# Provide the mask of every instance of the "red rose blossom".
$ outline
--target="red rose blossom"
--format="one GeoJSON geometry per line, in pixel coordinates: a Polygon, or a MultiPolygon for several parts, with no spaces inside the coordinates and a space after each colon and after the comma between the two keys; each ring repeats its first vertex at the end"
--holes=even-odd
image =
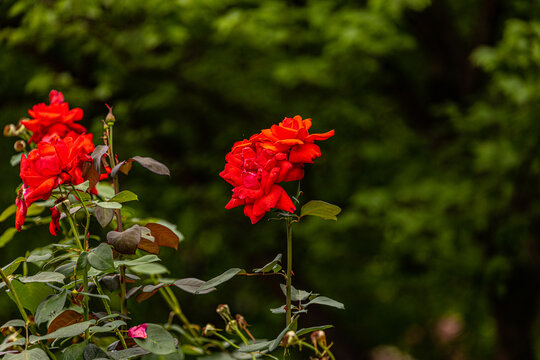
{"type": "Polygon", "coordinates": [[[75,122],[81,120],[83,116],[83,111],[79,108],[69,109],[69,104],[64,101],[63,93],[53,90],[49,93],[50,105],[43,103],[35,105],[29,112],[31,119],[20,121],[29,130],[33,132],[30,142],[38,143],[41,141],[49,141],[55,136],[62,138],[66,137],[69,133],[82,134],[86,132],[86,128],[75,122]]]}
{"type": "Polygon", "coordinates": [[[61,214],[59,210],[55,207],[51,207],[51,221],[49,225],[49,229],[50,233],[54,236],[58,236],[57,235],[60,229],[60,218],[61,214]]]}
{"type": "Polygon", "coordinates": [[[304,163],[312,163],[314,159],[321,155],[320,148],[314,144],[314,140],[324,140],[334,135],[334,130],[321,134],[309,134],[308,130],[311,126],[311,119],[302,120],[299,115],[292,118],[285,118],[281,123],[252,136],[249,140],[240,141],[234,144],[230,152],[226,157],[226,165],[220,176],[234,186],[231,201],[224,207],[228,209],[238,206],[244,205],[244,212],[250,219],[253,224],[257,222],[269,211],[274,208],[293,213],[296,209],[289,196],[278,183],[299,180],[304,177],[304,163]]]}
{"type": "Polygon", "coordinates": [[[21,157],[20,174],[23,184],[16,201],[17,205],[16,224],[17,231],[20,231],[26,215],[27,208],[34,202],[40,199],[47,200],[50,196],[52,191],[61,184],[66,183],[71,183],[75,185],[83,182],[82,164],[85,162],[91,162],[92,158],[88,155],[93,151],[94,147],[92,140],[92,134],[85,134],[75,138],[67,137],[63,139],[56,137],[49,142],[40,142],[37,148],[31,151],[27,156],[23,154],[21,157]]]}
{"type": "Polygon", "coordinates": [[[293,118],[286,118],[277,125],[273,125],[270,129],[265,129],[261,131],[261,146],[272,151],[289,152],[289,160],[293,163],[313,163],[313,160],[321,156],[321,152],[319,146],[313,143],[317,140],[325,140],[335,135],[333,130],[320,134],[309,134],[308,130],[312,127],[312,123],[311,119],[303,119],[298,115],[293,118]]]}

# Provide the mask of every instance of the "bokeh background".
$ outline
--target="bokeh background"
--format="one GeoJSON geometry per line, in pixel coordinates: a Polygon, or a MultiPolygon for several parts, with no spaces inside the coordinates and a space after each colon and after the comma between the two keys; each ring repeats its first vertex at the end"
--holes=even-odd
{"type": "MultiPolygon", "coordinates": [[[[335,324],[327,333],[338,359],[515,359],[526,360],[540,357],[538,310],[540,265],[540,3],[526,0],[289,0],[1,0],[0,5],[0,125],[17,122],[33,104],[46,101],[50,88],[62,91],[71,105],[85,109],[84,124],[99,138],[107,103],[113,105],[117,119],[115,145],[121,159],[136,155],[154,157],[170,166],[172,177],[160,177],[135,167],[129,177],[121,177],[121,187],[138,193],[141,201],[132,207],[139,216],[160,216],[178,225],[185,238],[178,251],[164,253],[172,276],[208,279],[232,267],[252,268],[261,266],[286,249],[282,223],[262,221],[253,227],[240,209],[225,211],[231,187],[217,175],[232,144],[288,116],[312,117],[314,132],[336,130],[336,136],[320,144],[324,155],[307,169],[303,199],[323,199],[344,208],[338,222],[310,218],[295,229],[295,285],[344,302],[346,311],[321,307],[313,308],[301,326],[335,324]]],[[[223,302],[246,317],[255,336],[271,338],[281,330],[283,319],[267,310],[284,303],[277,278],[235,278],[211,294],[197,297],[178,292],[183,308],[194,323],[220,322],[214,307],[223,302]]],[[[19,169],[10,167],[13,139],[0,138],[0,208],[6,208],[14,201],[19,169]]],[[[45,228],[21,233],[0,249],[0,264],[52,240],[45,228]]],[[[135,317],[166,322],[163,300],[156,296],[146,303],[129,305],[135,317]]],[[[0,320],[16,317],[16,309],[6,296],[0,296],[0,320]]],[[[0,223],[0,233],[13,226],[12,218],[0,223]]]]}

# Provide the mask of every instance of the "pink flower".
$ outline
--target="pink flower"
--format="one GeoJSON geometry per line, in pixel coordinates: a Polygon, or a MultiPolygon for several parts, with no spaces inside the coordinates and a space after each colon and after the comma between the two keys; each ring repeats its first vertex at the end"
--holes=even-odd
{"type": "Polygon", "coordinates": [[[145,323],[143,324],[132,327],[128,330],[128,335],[132,338],[141,338],[146,339],[147,337],[146,328],[147,330],[147,324],[145,323]]]}

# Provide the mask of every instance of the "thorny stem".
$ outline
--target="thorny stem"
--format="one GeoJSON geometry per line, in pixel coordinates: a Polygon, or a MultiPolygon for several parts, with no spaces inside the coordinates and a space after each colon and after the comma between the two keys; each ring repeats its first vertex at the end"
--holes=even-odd
{"type": "MultiPolygon", "coordinates": [[[[124,338],[122,334],[119,329],[115,329],[116,334],[119,338],[125,350],[128,348],[124,338]]],[[[104,294],[98,280],[94,278],[94,283],[98,292],[100,295],[104,295],[104,294]]],[[[102,299],[102,301],[108,315],[112,314],[110,307],[106,299],[102,299]]]]}
{"type": "MultiPolygon", "coordinates": [[[[126,280],[125,276],[126,266],[124,265],[120,265],[120,278],[121,300],[121,313],[127,315],[126,300],[126,280]]],[[[112,168],[116,167],[116,162],[115,155],[113,147],[113,131],[114,123],[109,123],[107,133],[107,141],[109,148],[108,150],[111,167],[112,168]]],[[[123,229],[121,211],[120,209],[114,210],[116,216],[117,226],[117,231],[122,233],[123,229]]],[[[113,179],[113,183],[114,191],[115,195],[119,193],[119,188],[118,173],[113,179]]]]}
{"type": "Polygon", "coordinates": [[[286,288],[286,326],[289,326],[291,322],[291,291],[292,283],[291,279],[292,275],[292,222],[290,217],[286,219],[287,243],[287,265],[286,288]]]}

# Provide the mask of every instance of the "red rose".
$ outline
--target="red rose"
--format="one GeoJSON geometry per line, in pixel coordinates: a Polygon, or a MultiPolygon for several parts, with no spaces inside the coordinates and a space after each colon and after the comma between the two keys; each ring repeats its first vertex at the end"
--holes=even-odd
{"type": "Polygon", "coordinates": [[[269,129],[262,130],[261,133],[253,135],[249,140],[244,140],[234,144],[231,151],[226,157],[226,165],[220,176],[233,186],[233,196],[225,208],[229,209],[237,206],[244,205],[244,212],[250,219],[253,224],[257,222],[274,207],[291,213],[296,210],[289,196],[278,183],[282,182],[300,180],[304,175],[304,163],[312,163],[314,159],[321,156],[320,148],[313,142],[317,140],[324,140],[334,135],[334,130],[321,134],[309,134],[308,130],[311,126],[311,119],[302,120],[299,115],[292,118],[286,118],[278,125],[274,125],[269,129]]]}
{"type": "Polygon", "coordinates": [[[229,209],[237,206],[244,205],[244,212],[250,219],[253,224],[259,221],[265,214],[273,208],[280,209],[289,212],[294,212],[295,208],[290,198],[283,188],[276,184],[280,182],[298,180],[303,177],[303,170],[287,161],[287,155],[283,153],[276,153],[253,144],[249,144],[248,140],[235,144],[234,148],[226,157],[227,163],[224,170],[220,173],[221,177],[234,186],[232,198],[225,207],[229,209]]]}
{"type": "Polygon", "coordinates": [[[57,236],[58,233],[60,229],[60,218],[61,214],[59,210],[55,207],[51,207],[51,221],[49,226],[49,230],[50,232],[53,236],[57,236]]]}
{"type": "Polygon", "coordinates": [[[66,183],[78,184],[84,181],[82,171],[82,164],[93,159],[88,155],[93,151],[94,147],[92,140],[92,134],[82,135],[75,138],[68,137],[61,139],[58,137],[53,138],[51,142],[40,142],[37,148],[31,151],[28,156],[22,155],[20,167],[20,176],[23,182],[21,192],[17,198],[16,228],[20,231],[22,225],[26,214],[26,209],[34,202],[40,199],[45,200],[49,198],[52,191],[61,184],[66,183]]]}
{"type": "Polygon", "coordinates": [[[265,129],[261,131],[261,146],[269,150],[289,153],[289,160],[293,163],[313,163],[313,160],[321,156],[321,152],[319,146],[313,143],[317,140],[326,140],[334,135],[334,130],[321,134],[312,134],[310,135],[308,131],[312,125],[311,119],[302,120],[302,117],[297,115],[293,118],[286,118],[277,125],[273,125],[270,129],[265,129]]]}
{"type": "Polygon", "coordinates": [[[29,112],[31,119],[27,120],[22,120],[21,123],[29,130],[34,132],[30,140],[37,144],[41,141],[49,141],[55,136],[62,138],[66,137],[70,133],[81,134],[86,132],[86,128],[75,122],[81,120],[83,116],[83,111],[79,108],[69,109],[69,104],[65,102],[62,93],[52,89],[49,95],[50,105],[42,103],[35,105],[29,112]]]}

